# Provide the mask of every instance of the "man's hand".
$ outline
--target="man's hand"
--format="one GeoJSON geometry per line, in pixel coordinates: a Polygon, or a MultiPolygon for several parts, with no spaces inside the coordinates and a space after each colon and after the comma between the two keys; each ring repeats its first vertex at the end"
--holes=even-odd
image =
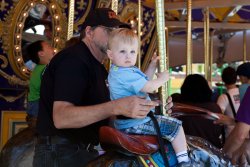
{"type": "Polygon", "coordinates": [[[166,110],[166,114],[171,114],[172,113],[172,109],[173,105],[172,98],[170,95],[167,100],[166,99],[167,103],[164,107],[166,110]]]}
{"type": "Polygon", "coordinates": [[[129,97],[121,98],[117,100],[112,101],[113,103],[113,109],[114,115],[121,115],[132,118],[145,118],[151,109],[155,108],[154,107],[159,105],[159,103],[154,101],[146,100],[145,97],[131,96],[129,97]]]}
{"type": "Polygon", "coordinates": [[[232,162],[235,166],[237,164],[241,166],[245,166],[250,165],[250,140],[248,139],[249,140],[245,140],[245,141],[239,149],[235,151],[232,155],[232,162]]]}

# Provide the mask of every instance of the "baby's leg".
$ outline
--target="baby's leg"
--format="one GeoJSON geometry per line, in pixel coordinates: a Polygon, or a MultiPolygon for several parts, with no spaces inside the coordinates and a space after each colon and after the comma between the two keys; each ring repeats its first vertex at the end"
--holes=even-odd
{"type": "Polygon", "coordinates": [[[181,162],[188,162],[189,160],[187,152],[187,147],[186,140],[183,128],[184,127],[180,126],[179,130],[176,136],[172,142],[171,142],[176,154],[178,162],[180,163],[181,162]]]}
{"type": "Polygon", "coordinates": [[[184,132],[181,121],[171,117],[160,116],[156,116],[158,122],[160,126],[160,128],[163,138],[164,138],[171,142],[172,144],[177,157],[178,162],[188,162],[189,160],[187,152],[187,147],[186,140],[184,132]]]}

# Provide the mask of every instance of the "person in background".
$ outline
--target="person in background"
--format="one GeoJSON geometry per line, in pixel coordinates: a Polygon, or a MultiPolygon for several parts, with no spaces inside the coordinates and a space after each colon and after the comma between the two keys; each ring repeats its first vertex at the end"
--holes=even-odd
{"type": "MultiPolygon", "coordinates": [[[[181,94],[177,96],[179,97],[173,99],[173,102],[178,102],[197,107],[200,107],[208,110],[214,113],[222,113],[219,106],[214,102],[212,102],[212,91],[207,81],[202,75],[196,74],[189,74],[185,79],[181,87],[181,94]],[[176,99],[180,101],[175,101],[176,99]]],[[[207,119],[202,117],[192,116],[185,116],[181,117],[178,117],[182,122],[185,134],[189,135],[196,136],[203,138],[207,140],[220,149],[223,145],[224,139],[223,141],[224,130],[223,126],[218,125],[214,125],[212,120],[207,119]]]]}
{"type": "Polygon", "coordinates": [[[219,115],[218,113],[219,119],[214,122],[216,124],[232,125],[236,126],[234,128],[226,140],[225,144],[223,148],[224,152],[232,159],[233,164],[250,165],[250,151],[249,153],[250,147],[250,142],[248,138],[250,131],[250,110],[249,106],[250,102],[250,88],[249,86],[243,98],[243,99],[241,103],[235,119],[232,118],[224,115],[219,115]]]}
{"type": "Polygon", "coordinates": [[[37,117],[39,108],[40,91],[41,81],[42,74],[45,68],[45,67],[50,61],[54,55],[54,53],[53,49],[50,45],[50,44],[44,41],[40,40],[39,40],[28,45],[26,49],[28,55],[31,61],[35,63],[36,65],[31,74],[29,85],[28,101],[27,108],[27,113],[30,118],[34,117],[35,118],[37,117]]]}
{"type": "Polygon", "coordinates": [[[246,62],[248,63],[244,63],[242,64],[238,67],[236,73],[237,71],[237,74],[239,77],[242,84],[239,86],[240,96],[240,98],[241,102],[247,89],[250,85],[250,62],[246,62]]]}
{"type": "Polygon", "coordinates": [[[132,96],[112,101],[110,101],[109,92],[106,81],[108,74],[102,63],[107,57],[107,43],[111,30],[125,24],[120,22],[115,12],[107,8],[98,8],[89,12],[82,26],[83,30],[80,42],[71,47],[64,49],[54,57],[46,68],[42,78],[41,90],[41,94],[38,117],[36,126],[38,134],[33,161],[33,166],[38,167],[67,167],[71,166],[78,167],[86,166],[92,160],[98,156],[98,152],[93,147],[99,144],[99,139],[98,132],[100,127],[108,124],[110,117],[121,115],[133,118],[144,118],[152,108],[158,105],[159,102],[149,101],[144,98],[136,96],[132,96]]]}
{"type": "MultiPolygon", "coordinates": [[[[232,118],[236,118],[236,114],[240,105],[240,100],[239,89],[236,85],[237,75],[235,70],[231,67],[227,67],[223,70],[222,75],[222,81],[224,82],[227,92],[219,96],[217,102],[221,109],[223,114],[227,115],[232,118]]],[[[227,137],[234,127],[229,125],[225,127],[225,137],[227,137]]]]}
{"type": "MultiPolygon", "coordinates": [[[[150,99],[147,93],[152,93],[161,86],[169,80],[169,75],[167,71],[165,71],[156,74],[158,78],[153,79],[157,66],[159,58],[155,54],[148,68],[145,73],[145,74],[136,67],[135,68],[139,46],[138,40],[138,36],[130,29],[125,28],[121,28],[112,31],[109,38],[107,54],[112,63],[111,69],[110,69],[108,77],[108,81],[110,93],[111,100],[120,99],[129,96],[138,95],[136,96],[146,97],[150,102],[150,99]]],[[[181,121],[174,118],[159,115],[155,115],[159,125],[163,138],[171,142],[174,149],[177,157],[178,163],[182,165],[186,164],[190,164],[187,152],[187,148],[185,136],[183,129],[181,125],[181,121]]],[[[134,119],[130,117],[118,116],[114,122],[114,127],[126,133],[134,134],[153,135],[157,135],[155,129],[153,122],[149,117],[134,119]]]]}

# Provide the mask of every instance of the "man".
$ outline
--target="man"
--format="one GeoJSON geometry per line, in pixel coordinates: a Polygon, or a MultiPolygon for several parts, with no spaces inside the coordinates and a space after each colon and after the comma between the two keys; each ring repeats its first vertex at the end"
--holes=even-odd
{"type": "Polygon", "coordinates": [[[107,125],[108,118],[113,116],[120,115],[133,118],[144,118],[152,108],[159,104],[152,101],[148,101],[141,97],[134,96],[112,101],[109,98],[109,93],[106,82],[107,76],[107,72],[102,64],[106,56],[107,44],[109,33],[112,29],[124,25],[117,18],[116,14],[111,9],[101,8],[90,12],[83,25],[82,41],[77,44],[62,51],[55,56],[47,67],[43,76],[41,88],[41,92],[40,105],[37,123],[37,130],[39,134],[36,145],[33,166],[38,167],[49,167],[53,166],[64,167],[72,166],[76,167],[80,166],[84,166],[91,160],[99,155],[92,149],[93,145],[97,145],[99,141],[98,136],[98,131],[101,125],[107,125]]]}
{"type": "MultiPolygon", "coordinates": [[[[227,90],[227,92],[219,96],[217,103],[219,106],[223,114],[224,114],[232,118],[236,118],[235,117],[240,105],[240,100],[239,89],[236,84],[237,79],[237,75],[235,69],[231,67],[228,67],[224,69],[221,76],[227,90]]],[[[225,127],[225,136],[227,137],[234,127],[229,125],[225,127]]]]}
{"type": "Polygon", "coordinates": [[[235,127],[232,132],[229,136],[225,143],[224,148],[225,152],[231,157],[233,157],[233,163],[236,163],[243,154],[240,155],[239,152],[244,143],[246,139],[249,134],[250,130],[250,110],[249,106],[250,102],[250,88],[248,88],[246,93],[243,99],[237,114],[236,119],[238,121],[235,126],[235,127]]]}
{"type": "Polygon", "coordinates": [[[250,128],[250,111],[249,107],[250,101],[250,88],[248,88],[237,113],[236,118],[237,122],[235,123],[234,119],[226,116],[220,115],[218,116],[221,118],[214,123],[222,123],[228,125],[232,125],[236,124],[233,130],[230,134],[225,143],[224,148],[223,148],[226,154],[231,158],[232,158],[232,161],[234,164],[239,163],[241,164],[246,163],[250,164],[250,143],[249,139],[247,140],[246,141],[248,134],[249,136],[250,128]]]}
{"type": "Polygon", "coordinates": [[[32,62],[34,62],[36,65],[32,72],[30,79],[29,85],[28,102],[27,113],[29,118],[36,118],[37,116],[38,111],[38,107],[40,96],[41,77],[46,65],[47,65],[54,55],[54,52],[52,47],[47,42],[40,40],[35,42],[34,42],[27,46],[26,50],[28,55],[32,62]]]}
{"type": "Polygon", "coordinates": [[[237,70],[237,74],[239,77],[241,84],[239,87],[240,94],[240,98],[241,102],[247,89],[250,85],[250,62],[245,62],[247,63],[244,63],[239,66],[238,66],[237,70]]]}

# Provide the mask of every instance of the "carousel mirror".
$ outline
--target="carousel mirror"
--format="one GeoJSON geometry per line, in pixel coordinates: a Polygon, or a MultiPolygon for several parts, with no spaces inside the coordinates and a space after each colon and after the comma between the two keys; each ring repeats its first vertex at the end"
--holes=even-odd
{"type": "Polygon", "coordinates": [[[4,28],[3,41],[3,47],[8,56],[9,61],[14,72],[21,78],[25,80],[29,78],[30,72],[32,68],[33,63],[30,62],[28,57],[25,54],[25,47],[29,44],[35,41],[40,40],[45,40],[51,43],[51,44],[55,49],[55,53],[62,48],[66,40],[66,34],[67,30],[66,17],[62,13],[61,9],[58,4],[56,0],[35,0],[31,1],[23,0],[19,0],[14,6],[14,7],[8,16],[6,20],[4,28]]]}

